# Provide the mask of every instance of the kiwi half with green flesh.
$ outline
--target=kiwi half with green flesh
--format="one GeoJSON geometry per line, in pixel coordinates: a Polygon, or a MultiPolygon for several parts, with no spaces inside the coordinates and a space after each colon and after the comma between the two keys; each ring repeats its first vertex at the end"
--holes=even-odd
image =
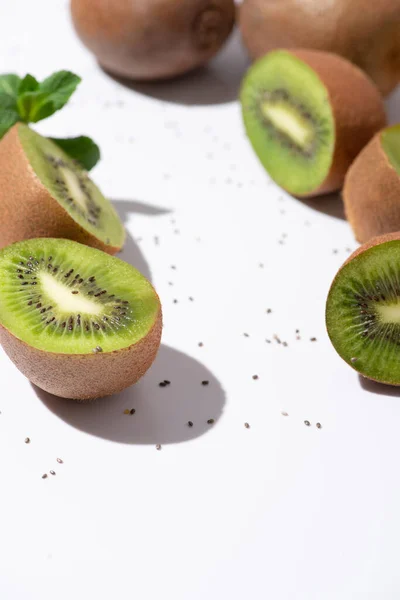
{"type": "Polygon", "coordinates": [[[73,22],[78,35],[87,48],[92,51],[103,68],[118,76],[140,80],[159,80],[178,76],[205,64],[216,54],[227,39],[232,30],[235,20],[235,4],[233,0],[71,0],[71,10],[73,22]]]}
{"type": "Polygon", "coordinates": [[[332,343],[338,353],[346,362],[363,376],[376,381],[393,385],[400,385],[400,232],[374,238],[359,248],[346,262],[339,271],[333,282],[328,296],[326,308],[326,321],[328,333],[332,343]]]}
{"type": "Polygon", "coordinates": [[[150,283],[132,266],[99,250],[68,240],[38,238],[13,244],[0,251],[0,341],[5,351],[21,372],[40,388],[58,396],[82,400],[106,396],[118,392],[135,383],[150,367],[158,351],[161,336],[162,318],[159,298],[150,283]]]}
{"type": "Polygon", "coordinates": [[[376,2],[363,0],[244,0],[239,13],[239,24],[244,42],[252,58],[256,59],[277,48],[292,48],[301,47],[334,53],[343,56],[358,66],[370,76],[383,94],[387,94],[395,88],[400,79],[400,2],[396,0],[380,0],[376,2]]]}
{"type": "Polygon", "coordinates": [[[343,194],[346,215],[353,229],[356,238],[360,243],[364,243],[373,237],[392,232],[400,231],[400,125],[396,125],[380,131],[361,152],[351,166],[346,176],[343,194]]]}
{"type": "Polygon", "coordinates": [[[101,193],[83,169],[50,140],[41,136],[24,124],[17,123],[0,142],[0,248],[15,242],[38,237],[55,237],[71,239],[100,249],[112,254],[120,250],[125,240],[124,228],[113,206],[101,193]]]}
{"type": "Polygon", "coordinates": [[[242,112],[247,135],[259,159],[272,178],[282,187],[295,196],[310,196],[335,191],[342,186],[345,174],[352,161],[374,134],[387,123],[382,98],[373,83],[356,67],[344,59],[329,53],[304,50],[278,50],[270,53],[255,63],[249,70],[244,80],[241,91],[242,112]]]}

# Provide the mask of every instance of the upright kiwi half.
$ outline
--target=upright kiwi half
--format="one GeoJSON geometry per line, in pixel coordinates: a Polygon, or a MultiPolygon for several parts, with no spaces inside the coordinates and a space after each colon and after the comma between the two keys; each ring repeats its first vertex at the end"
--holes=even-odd
{"type": "Polygon", "coordinates": [[[101,251],[67,240],[40,238],[14,244],[0,251],[0,342],[8,355],[24,375],[41,388],[55,395],[82,400],[105,396],[119,391],[136,382],[152,364],[159,348],[162,324],[161,308],[157,294],[149,282],[132,266],[101,251]]]}
{"type": "Polygon", "coordinates": [[[272,178],[282,187],[296,196],[309,196],[334,191],[341,187],[348,167],[359,152],[386,122],[383,102],[377,89],[364,73],[346,60],[329,53],[304,50],[279,50],[268,53],[251,67],[243,82],[241,93],[243,117],[247,134],[259,159],[272,178]]]}
{"type": "Polygon", "coordinates": [[[400,233],[393,233],[373,239],[358,249],[346,262],[335,277],[328,296],[326,310],[326,320],[329,336],[338,354],[353,368],[367,378],[392,385],[400,385],[400,233]]]}
{"type": "Polygon", "coordinates": [[[55,237],[71,239],[104,250],[112,255],[122,248],[125,237],[124,228],[114,208],[90,179],[86,171],[50,140],[41,136],[24,124],[17,123],[0,142],[0,247],[19,241],[37,237],[55,237]]]}
{"type": "Polygon", "coordinates": [[[392,232],[400,231],[400,125],[396,125],[380,131],[361,152],[351,166],[346,176],[343,193],[346,215],[354,231],[357,240],[362,243],[367,241],[373,237],[392,232]]]}

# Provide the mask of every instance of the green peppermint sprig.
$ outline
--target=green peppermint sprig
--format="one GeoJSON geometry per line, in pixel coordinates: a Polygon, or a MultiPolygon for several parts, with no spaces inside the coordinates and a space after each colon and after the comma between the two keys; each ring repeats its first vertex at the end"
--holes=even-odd
{"type": "MultiPolygon", "coordinates": [[[[68,71],[58,71],[39,83],[33,75],[27,74],[23,79],[14,74],[0,75],[0,140],[4,135],[16,122],[34,123],[49,117],[65,105],[81,81],[80,77],[68,71]]],[[[100,150],[93,140],[86,136],[81,136],[76,138],[50,138],[55,143],[74,159],[79,161],[87,171],[92,169],[100,158],[100,150]]]]}

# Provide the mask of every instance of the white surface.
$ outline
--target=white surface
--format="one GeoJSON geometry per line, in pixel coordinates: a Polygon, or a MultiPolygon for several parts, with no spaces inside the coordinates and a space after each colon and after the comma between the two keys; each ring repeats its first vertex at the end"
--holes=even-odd
{"type": "Polygon", "coordinates": [[[33,388],[0,350],[0,520],[0,598],[6,600],[128,599],[229,600],[387,600],[399,598],[400,487],[398,480],[400,394],[390,388],[364,384],[334,353],[324,329],[324,303],[333,275],[355,244],[350,228],[340,217],[340,202],[334,198],[307,203],[290,198],[271,183],[257,161],[244,136],[236,94],[247,61],[235,38],[210,70],[173,83],[127,89],[103,73],[73,35],[65,0],[1,0],[0,72],[31,72],[41,78],[62,67],[78,72],[84,80],[69,107],[38,127],[40,132],[62,135],[89,133],[100,143],[104,157],[93,175],[106,194],[115,200],[130,234],[123,257],[150,275],[162,298],[165,316],[164,342],[156,364],[139,385],[116,397],[85,407],[59,400],[33,388]],[[42,481],[41,474],[52,469],[58,474],[42,481]],[[157,382],[166,378],[173,383],[161,390],[157,382]],[[289,344],[286,348],[273,340],[274,333],[289,344]],[[123,415],[124,408],[137,408],[134,416],[123,415]]]}

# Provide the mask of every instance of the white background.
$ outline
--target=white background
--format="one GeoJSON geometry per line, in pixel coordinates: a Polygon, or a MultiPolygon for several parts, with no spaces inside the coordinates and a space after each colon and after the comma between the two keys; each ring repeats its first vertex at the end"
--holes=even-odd
{"type": "MultiPolygon", "coordinates": [[[[236,92],[248,62],[236,35],[209,69],[172,83],[126,87],[103,73],[73,34],[66,0],[1,0],[0,72],[31,73],[40,78],[65,67],[78,73],[84,80],[67,108],[36,128],[41,132],[60,136],[89,134],[100,144],[103,157],[92,175],[106,195],[114,200],[130,234],[122,257],[150,276],[162,299],[165,317],[163,344],[154,367],[138,385],[119,395],[85,406],[57,399],[32,387],[0,350],[0,598],[6,600],[128,599],[229,600],[384,600],[399,599],[400,495],[399,474],[400,434],[400,399],[397,390],[364,382],[336,356],[324,328],[325,298],[335,272],[356,245],[337,196],[302,203],[279,190],[262,170],[244,135],[236,92]],[[162,379],[172,380],[168,389],[157,386],[162,379]],[[135,416],[123,415],[125,408],[136,408],[135,416]],[[274,333],[288,346],[276,343],[274,333]],[[57,474],[42,479],[53,468],[57,474]]],[[[394,96],[389,107],[393,121],[397,104],[394,96]]]]}

